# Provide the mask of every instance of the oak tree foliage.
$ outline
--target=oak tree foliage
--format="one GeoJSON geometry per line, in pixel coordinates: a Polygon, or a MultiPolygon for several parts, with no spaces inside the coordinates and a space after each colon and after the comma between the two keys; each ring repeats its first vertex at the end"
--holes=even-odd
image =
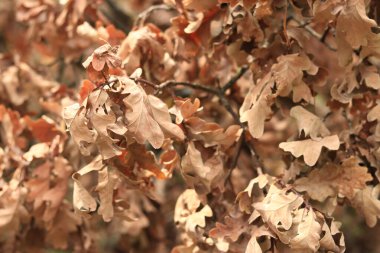
{"type": "Polygon", "coordinates": [[[354,252],[350,247],[354,232],[354,227],[375,227],[380,216],[380,74],[380,2],[376,0],[186,0],[140,1],[94,0],[1,0],[0,8],[0,252],[134,252],[210,253],[223,252],[239,253],[290,252],[354,252]]]}

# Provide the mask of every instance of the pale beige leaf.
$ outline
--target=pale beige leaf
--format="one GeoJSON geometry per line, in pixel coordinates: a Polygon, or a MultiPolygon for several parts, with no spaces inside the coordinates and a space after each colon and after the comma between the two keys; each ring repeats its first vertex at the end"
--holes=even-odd
{"type": "Polygon", "coordinates": [[[316,215],[312,209],[307,210],[303,208],[298,210],[297,211],[296,216],[300,216],[300,222],[297,227],[297,235],[291,239],[290,244],[292,249],[304,250],[304,252],[315,252],[318,250],[321,230],[321,226],[316,219],[316,215]]]}
{"type": "Polygon", "coordinates": [[[338,150],[340,144],[339,139],[337,135],[325,137],[318,141],[311,139],[304,140],[300,141],[284,142],[280,143],[279,147],[285,151],[291,152],[293,156],[297,157],[304,156],[304,160],[307,165],[311,166],[315,165],[321,153],[322,147],[326,147],[330,150],[338,150]]]}
{"type": "Polygon", "coordinates": [[[366,188],[362,190],[357,192],[352,202],[353,207],[354,207],[361,213],[362,213],[365,218],[366,222],[369,227],[373,227],[377,224],[377,219],[380,218],[380,202],[378,198],[380,189],[380,188],[379,184],[374,188],[370,187],[372,186],[367,186],[366,188]]]}
{"type": "Polygon", "coordinates": [[[287,230],[291,227],[292,223],[292,211],[300,207],[304,200],[299,196],[292,192],[287,193],[285,189],[280,189],[273,185],[272,184],[267,195],[263,201],[253,204],[253,206],[260,214],[264,221],[269,223],[275,227],[279,227],[281,222],[282,227],[287,230]]]}
{"type": "Polygon", "coordinates": [[[211,209],[208,205],[203,206],[202,210],[197,210],[201,204],[201,202],[194,189],[187,189],[178,197],[175,208],[174,217],[174,221],[182,226],[187,232],[196,233],[196,227],[202,227],[202,228],[206,226],[206,217],[212,217],[213,213],[211,209]]]}
{"type": "Polygon", "coordinates": [[[252,236],[249,241],[247,245],[247,247],[245,251],[245,253],[262,253],[262,250],[259,244],[256,239],[256,237],[252,236]]]}
{"type": "Polygon", "coordinates": [[[90,193],[82,184],[80,177],[92,171],[99,171],[104,167],[101,160],[100,155],[90,163],[75,173],[74,173],[72,177],[74,181],[73,200],[74,207],[81,212],[90,213],[96,210],[97,204],[95,199],[90,193]]]}
{"type": "Polygon", "coordinates": [[[309,136],[314,140],[320,140],[320,136],[322,137],[326,136],[330,134],[330,132],[323,123],[321,119],[300,106],[294,106],[290,111],[290,116],[291,116],[296,119],[299,131],[299,135],[301,135],[302,131],[304,132],[305,136],[305,137],[309,136]]]}
{"type": "Polygon", "coordinates": [[[116,181],[115,175],[109,172],[107,167],[103,167],[102,169],[98,171],[98,184],[96,188],[96,190],[99,194],[100,204],[98,209],[98,213],[103,216],[103,220],[108,223],[112,219],[114,214],[113,199],[113,192],[116,181]]]}

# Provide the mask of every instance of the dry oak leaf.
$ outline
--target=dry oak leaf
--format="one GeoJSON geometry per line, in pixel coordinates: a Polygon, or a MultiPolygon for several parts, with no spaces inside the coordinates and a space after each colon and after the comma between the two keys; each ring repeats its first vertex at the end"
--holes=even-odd
{"type": "Polygon", "coordinates": [[[238,202],[240,211],[246,212],[247,213],[251,213],[252,205],[252,201],[256,200],[259,198],[263,198],[262,193],[261,191],[256,191],[259,189],[263,189],[269,183],[273,183],[273,178],[266,174],[262,174],[251,180],[250,181],[247,187],[242,191],[238,193],[236,197],[236,201],[238,202]]]}
{"type": "Polygon", "coordinates": [[[364,80],[365,83],[367,87],[372,88],[378,90],[380,89],[380,76],[378,72],[378,70],[376,66],[372,66],[360,65],[359,68],[361,76],[362,81],[364,80]]]}
{"type": "Polygon", "coordinates": [[[367,115],[367,119],[369,122],[376,121],[377,121],[377,125],[376,125],[374,134],[377,140],[380,140],[380,105],[378,101],[378,104],[370,110],[368,114],[367,115]]]}
{"type": "Polygon", "coordinates": [[[338,150],[340,144],[339,139],[337,135],[333,135],[331,136],[325,137],[318,141],[311,139],[303,140],[299,141],[285,142],[280,143],[279,146],[282,149],[287,152],[291,152],[293,156],[297,157],[304,156],[304,160],[307,165],[311,166],[315,165],[321,153],[322,147],[326,147],[330,150],[338,150]]]}
{"type": "Polygon", "coordinates": [[[121,66],[121,60],[116,54],[118,49],[108,44],[105,44],[95,49],[94,53],[89,56],[83,64],[84,68],[88,68],[90,64],[91,64],[94,70],[100,72],[105,68],[106,64],[108,68],[116,68],[121,66]]]}
{"type": "Polygon", "coordinates": [[[225,131],[219,124],[212,122],[208,122],[198,117],[191,117],[185,120],[185,125],[190,135],[189,137],[194,138],[192,139],[203,141],[205,147],[209,147],[217,145],[221,146],[225,150],[232,146],[236,142],[237,142],[239,138],[242,133],[242,128],[238,125],[230,125],[225,131]]]}
{"type": "Polygon", "coordinates": [[[302,250],[302,252],[317,252],[320,245],[319,241],[321,232],[322,232],[322,228],[317,219],[315,212],[311,209],[307,210],[303,208],[297,210],[294,218],[294,222],[298,224],[296,230],[296,236],[290,239],[290,248],[297,250],[302,250]]]}
{"type": "Polygon", "coordinates": [[[261,202],[254,203],[253,206],[260,214],[263,220],[263,221],[276,228],[282,226],[285,230],[289,230],[292,225],[293,219],[292,212],[301,206],[304,200],[299,196],[292,192],[287,193],[286,189],[281,189],[272,184],[267,195],[261,202]]]}
{"type": "Polygon", "coordinates": [[[215,228],[212,228],[209,232],[209,236],[215,238],[229,238],[232,242],[236,242],[239,238],[241,234],[248,231],[248,222],[241,215],[238,217],[233,217],[227,216],[224,218],[225,224],[217,222],[216,221],[215,228]]]}
{"type": "Polygon", "coordinates": [[[361,46],[366,46],[368,42],[368,38],[372,32],[371,33],[371,28],[377,26],[376,22],[368,17],[366,13],[366,5],[364,0],[346,0],[344,6],[338,17],[336,27],[337,33],[337,37],[342,37],[352,48],[357,49],[361,46]]]}
{"type": "Polygon", "coordinates": [[[345,251],[345,245],[343,233],[339,230],[340,224],[332,219],[329,219],[324,217],[320,214],[319,213],[320,220],[321,218],[323,222],[322,229],[322,233],[323,235],[320,240],[320,248],[328,250],[332,252],[341,253],[345,251]]]}
{"type": "Polygon", "coordinates": [[[74,173],[72,177],[74,181],[73,198],[73,202],[75,209],[82,213],[86,214],[90,214],[97,210],[98,205],[96,200],[88,190],[84,186],[81,181],[81,177],[93,171],[97,172],[97,185],[95,191],[98,192],[99,198],[99,204],[98,213],[103,216],[103,220],[107,222],[111,221],[114,213],[113,204],[113,189],[116,183],[115,175],[109,171],[109,169],[104,165],[102,161],[101,156],[97,156],[94,160],[78,171],[74,173]]]}
{"type": "Polygon", "coordinates": [[[57,135],[64,136],[64,134],[55,122],[50,118],[44,115],[42,117],[34,121],[28,116],[24,117],[24,120],[26,124],[32,133],[33,137],[37,140],[41,142],[51,142],[57,135]]]}
{"type": "Polygon", "coordinates": [[[271,115],[271,111],[270,107],[272,102],[269,97],[272,93],[270,89],[271,75],[267,74],[264,78],[259,81],[257,85],[253,86],[250,90],[243,103],[243,104],[239,110],[240,118],[240,122],[248,122],[248,129],[251,135],[255,138],[259,138],[263,135],[264,131],[264,124],[266,119],[271,115]]]}
{"type": "Polygon", "coordinates": [[[223,162],[220,156],[216,155],[213,156],[204,162],[202,158],[201,153],[195,146],[193,142],[190,142],[186,153],[182,159],[181,164],[181,170],[186,181],[188,185],[195,189],[200,194],[209,192],[216,187],[222,182],[224,177],[224,173],[223,162]]]}
{"type": "Polygon", "coordinates": [[[174,216],[174,220],[178,225],[183,226],[186,232],[196,233],[196,227],[204,228],[206,225],[206,217],[212,217],[213,213],[211,208],[207,205],[203,206],[200,199],[195,190],[191,189],[187,189],[178,197],[175,208],[174,216]],[[201,208],[199,207],[204,206],[201,208]]]}
{"type": "Polygon", "coordinates": [[[366,222],[369,227],[374,227],[377,223],[377,219],[380,218],[380,202],[378,198],[379,196],[380,189],[380,185],[378,185],[373,188],[372,186],[367,186],[362,190],[357,192],[355,196],[352,201],[352,206],[356,208],[360,213],[362,213],[365,218],[366,222]]]}
{"type": "Polygon", "coordinates": [[[70,130],[71,136],[83,155],[90,155],[89,143],[90,144],[94,143],[97,137],[97,132],[93,129],[88,128],[89,121],[86,117],[86,107],[81,106],[77,103],[73,104],[73,105],[65,107],[63,111],[63,117],[67,126],[70,130]]]}
{"type": "Polygon", "coordinates": [[[201,111],[203,108],[200,104],[200,100],[197,98],[194,99],[194,102],[191,102],[191,99],[188,98],[184,99],[180,98],[176,98],[174,102],[174,106],[169,109],[170,113],[176,116],[176,124],[180,124],[181,123],[185,120],[191,117],[197,112],[201,111]]]}
{"type": "Polygon", "coordinates": [[[277,63],[273,65],[269,73],[264,76],[256,85],[251,88],[243,103],[243,104],[239,110],[241,122],[248,122],[248,129],[251,135],[255,138],[260,138],[263,134],[265,120],[271,116],[271,106],[277,96],[288,96],[293,90],[293,101],[298,102],[303,99],[310,103],[313,98],[309,87],[304,83],[302,79],[305,73],[311,75],[316,75],[318,72],[318,67],[305,55],[293,54],[277,57],[277,63]],[[276,86],[275,93],[272,89],[276,86]],[[306,96],[305,94],[310,94],[306,96]]]}
{"type": "MultiPolygon", "coordinates": [[[[19,179],[14,178],[8,183],[1,179],[0,182],[1,189],[0,194],[0,229],[3,231],[4,227],[14,226],[18,227],[17,219],[24,213],[26,215],[27,211],[22,204],[24,200],[27,191],[24,187],[19,187],[19,179]]],[[[20,172],[15,172],[16,174],[20,172]]]]}
{"type": "Polygon", "coordinates": [[[258,242],[257,243],[257,238],[255,236],[251,236],[251,237],[247,245],[247,247],[245,251],[245,253],[262,253],[262,250],[258,242]]]}
{"type": "Polygon", "coordinates": [[[118,162],[116,166],[123,169],[124,174],[129,175],[133,173],[134,176],[145,175],[142,177],[147,177],[151,174],[154,174],[157,178],[161,179],[165,179],[166,175],[161,170],[156,160],[155,156],[153,152],[148,150],[145,145],[135,143],[131,143],[133,144],[128,145],[127,149],[118,157],[118,162]]]}
{"type": "Polygon", "coordinates": [[[300,136],[303,130],[305,137],[309,136],[314,140],[321,140],[320,136],[324,137],[330,134],[330,132],[323,123],[321,119],[300,106],[294,106],[290,111],[290,116],[296,119],[299,131],[300,136]]]}
{"type": "Polygon", "coordinates": [[[33,201],[33,208],[36,210],[46,203],[42,218],[46,222],[51,222],[56,215],[62,203],[67,192],[68,184],[68,180],[71,174],[72,169],[68,162],[65,158],[58,156],[51,161],[53,162],[47,161],[33,170],[33,178],[32,178],[24,184],[29,190],[27,198],[28,201],[33,201]]]}
{"type": "Polygon", "coordinates": [[[159,81],[164,81],[171,77],[176,68],[176,64],[170,53],[166,50],[169,46],[164,35],[160,30],[160,29],[153,25],[148,25],[129,32],[127,37],[121,44],[118,55],[122,60],[122,66],[127,72],[127,74],[131,74],[138,68],[142,66],[146,66],[152,76],[159,81]]]}
{"type": "MultiPolygon", "coordinates": [[[[289,55],[284,55],[277,58],[278,63],[274,64],[271,70],[273,76],[278,88],[278,94],[281,96],[286,96],[294,89],[293,85],[299,83],[304,75],[304,72],[311,75],[316,75],[318,71],[318,67],[304,54],[291,54],[289,55]]],[[[295,98],[293,93],[293,101],[296,102],[301,100],[296,97],[295,98]]],[[[306,87],[307,93],[310,93],[310,88],[306,87]]]]}
{"type": "Polygon", "coordinates": [[[70,234],[75,232],[79,230],[79,227],[82,223],[81,218],[76,215],[71,211],[71,207],[68,203],[64,202],[59,206],[59,209],[51,227],[47,232],[46,237],[47,242],[54,247],[60,249],[67,249],[68,245],[70,241],[70,234]]]}
{"type": "Polygon", "coordinates": [[[180,140],[184,139],[184,134],[180,127],[173,123],[172,123],[168,108],[166,104],[158,98],[152,95],[147,95],[142,87],[131,80],[126,78],[119,78],[120,82],[124,83],[125,87],[122,93],[125,94],[129,94],[123,101],[127,109],[124,116],[127,118],[128,122],[127,128],[129,133],[131,133],[138,143],[143,144],[147,141],[156,149],[160,148],[163,145],[165,136],[174,137],[180,140]]]}
{"type": "Polygon", "coordinates": [[[306,191],[311,198],[322,202],[328,198],[337,196],[338,194],[351,200],[355,197],[356,192],[365,188],[367,182],[372,180],[372,176],[368,172],[366,166],[359,166],[360,160],[356,157],[350,157],[342,162],[342,164],[338,165],[334,163],[328,163],[321,168],[312,170],[307,177],[301,178],[295,181],[294,185],[296,190],[301,192],[306,191]]]}

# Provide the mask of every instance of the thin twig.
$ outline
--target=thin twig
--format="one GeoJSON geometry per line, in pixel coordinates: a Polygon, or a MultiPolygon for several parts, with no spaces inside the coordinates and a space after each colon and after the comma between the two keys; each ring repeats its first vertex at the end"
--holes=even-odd
{"type": "Polygon", "coordinates": [[[244,133],[241,133],[235,149],[235,153],[228,168],[227,174],[224,180],[224,184],[226,184],[226,182],[229,182],[231,185],[232,190],[234,191],[234,189],[233,185],[231,181],[231,177],[233,169],[237,166],[238,159],[240,155],[244,141],[244,133]]]}
{"type": "Polygon", "coordinates": [[[248,140],[246,140],[245,143],[246,147],[248,148],[250,152],[254,163],[254,167],[256,167],[258,174],[262,174],[262,169],[264,169],[265,168],[262,162],[261,161],[260,157],[259,157],[255,148],[252,142],[248,140]]]}
{"type": "MultiPolygon", "coordinates": [[[[306,25],[300,21],[296,19],[293,17],[289,17],[289,20],[293,20],[301,26],[305,26],[303,28],[311,35],[316,38],[323,43],[326,47],[332,51],[337,51],[337,49],[333,47],[329,44],[325,42],[324,34],[322,35],[321,35],[308,25],[306,25]]],[[[326,35],[327,37],[327,34],[326,35]]]]}
{"type": "Polygon", "coordinates": [[[112,13],[112,15],[106,14],[108,13],[102,13],[109,19],[110,19],[115,26],[125,32],[129,32],[132,28],[133,23],[131,17],[124,12],[113,0],[105,0],[105,2],[108,6],[112,13]]]}
{"type": "Polygon", "coordinates": [[[144,25],[145,21],[148,17],[150,15],[154,12],[158,10],[164,10],[169,11],[176,10],[176,9],[168,5],[164,4],[160,4],[158,5],[154,5],[150,7],[141,13],[139,14],[134,23],[135,27],[136,26],[144,25]]]}
{"type": "Polygon", "coordinates": [[[132,80],[136,81],[134,82],[139,82],[150,86],[154,88],[154,89],[158,89],[158,85],[155,84],[147,80],[140,78],[135,78],[137,79],[132,78],[132,80]]]}
{"type": "Polygon", "coordinates": [[[232,87],[232,85],[236,83],[246,72],[249,69],[246,67],[242,67],[238,73],[234,76],[222,87],[222,91],[224,92],[228,89],[232,87]]]}
{"type": "Polygon", "coordinates": [[[329,25],[322,35],[320,39],[321,42],[324,43],[325,43],[325,41],[327,37],[327,35],[328,35],[331,28],[329,25]]]}
{"type": "Polygon", "coordinates": [[[195,89],[201,90],[217,95],[218,97],[220,93],[218,89],[200,84],[193,83],[187,82],[179,82],[171,80],[160,84],[160,85],[157,86],[157,89],[162,90],[169,87],[176,86],[180,85],[188,87],[195,89]]]}

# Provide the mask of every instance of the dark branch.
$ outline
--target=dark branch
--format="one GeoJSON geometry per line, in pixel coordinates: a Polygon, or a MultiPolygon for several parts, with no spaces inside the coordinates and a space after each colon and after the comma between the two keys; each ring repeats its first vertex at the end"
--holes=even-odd
{"type": "Polygon", "coordinates": [[[171,81],[167,81],[157,86],[156,88],[160,90],[164,89],[169,87],[176,86],[180,85],[204,91],[218,96],[220,95],[220,93],[218,89],[200,84],[198,84],[187,82],[181,82],[171,81]]]}
{"type": "Polygon", "coordinates": [[[233,83],[234,84],[245,74],[248,69],[247,67],[242,67],[238,73],[234,76],[231,79],[231,80],[226,83],[222,88],[223,93],[228,89],[232,87],[233,83]]]}
{"type": "Polygon", "coordinates": [[[113,0],[105,0],[105,2],[109,8],[109,9],[111,13],[107,13],[103,12],[103,13],[117,28],[122,30],[127,33],[132,29],[133,23],[132,18],[122,10],[119,7],[113,0]]]}

